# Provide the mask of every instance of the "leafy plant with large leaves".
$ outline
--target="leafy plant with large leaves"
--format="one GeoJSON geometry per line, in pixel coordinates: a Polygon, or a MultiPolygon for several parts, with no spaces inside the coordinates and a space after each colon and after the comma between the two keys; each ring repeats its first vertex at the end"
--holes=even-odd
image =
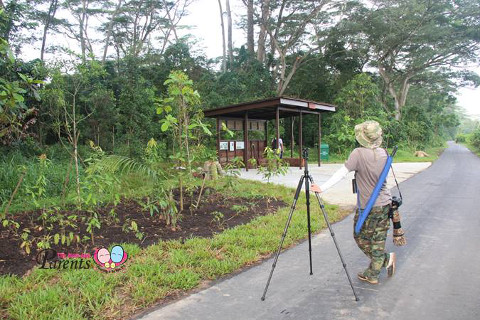
{"type": "Polygon", "coordinates": [[[0,38],[0,144],[4,144],[9,145],[27,136],[27,129],[36,122],[37,109],[26,104],[27,97],[31,95],[34,99],[41,100],[37,92],[38,87],[43,81],[35,79],[28,75],[17,71],[21,63],[17,61],[6,39],[0,38]]]}

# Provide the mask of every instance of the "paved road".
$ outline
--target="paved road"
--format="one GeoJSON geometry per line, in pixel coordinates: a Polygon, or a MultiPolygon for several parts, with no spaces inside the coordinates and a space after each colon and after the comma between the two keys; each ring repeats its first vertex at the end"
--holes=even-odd
{"type": "Polygon", "coordinates": [[[480,196],[480,159],[463,147],[452,143],[439,159],[428,169],[401,184],[404,201],[402,208],[403,225],[407,233],[408,245],[404,247],[393,247],[390,235],[387,241],[388,248],[397,252],[397,273],[389,280],[383,271],[378,285],[364,284],[355,278],[356,273],[364,268],[368,262],[353,241],[351,216],[333,226],[360,300],[355,301],[329,233],[321,233],[313,239],[313,255],[314,273],[311,277],[308,272],[308,250],[305,242],[281,254],[265,302],[259,301],[272,264],[271,259],[236,276],[220,282],[205,290],[146,315],[142,319],[357,319],[466,319],[480,319],[480,212],[478,200],[480,196]]]}

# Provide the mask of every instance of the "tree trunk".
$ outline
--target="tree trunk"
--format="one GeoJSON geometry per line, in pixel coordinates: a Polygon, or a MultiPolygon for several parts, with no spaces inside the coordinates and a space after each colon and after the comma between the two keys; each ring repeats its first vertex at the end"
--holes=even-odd
{"type": "Polygon", "coordinates": [[[108,25],[106,38],[105,43],[104,51],[102,59],[102,63],[104,63],[106,59],[108,49],[111,35],[112,34],[114,21],[116,17],[120,11],[122,3],[123,0],[119,0],[117,5],[116,9],[112,15],[111,19],[108,25]]]}
{"type": "Polygon", "coordinates": [[[410,79],[410,75],[405,75],[402,80],[400,87],[397,92],[394,82],[392,81],[385,68],[382,64],[378,64],[378,69],[381,76],[385,83],[389,93],[394,100],[395,114],[395,119],[399,121],[401,120],[401,113],[402,109],[405,105],[410,85],[409,81],[410,79]]]}
{"type": "Polygon", "coordinates": [[[279,82],[278,93],[277,91],[278,96],[282,96],[287,88],[293,76],[302,62],[303,58],[299,57],[297,57],[289,73],[285,78],[285,76],[286,62],[285,64],[282,68],[282,77],[279,82]]]}
{"type": "MultiPolygon", "coordinates": [[[[286,4],[287,0],[282,0],[282,1],[277,17],[277,21],[275,25],[274,32],[269,31],[267,30],[271,38],[278,39],[278,34],[281,28],[283,18],[283,14],[286,4]]],[[[271,40],[270,53],[271,56],[273,57],[277,48],[274,44],[274,40],[271,40]]]]}
{"type": "Polygon", "coordinates": [[[22,173],[12,194],[5,208],[3,215],[3,216],[5,219],[8,213],[9,209],[9,208],[14,198],[18,191],[27,172],[26,167],[25,169],[22,173]]]}
{"type": "Polygon", "coordinates": [[[188,130],[189,124],[189,119],[188,115],[187,106],[185,102],[184,102],[182,97],[183,113],[185,114],[183,115],[184,121],[185,142],[185,146],[187,158],[187,165],[188,173],[190,174],[192,173],[191,166],[191,160],[189,146],[189,139],[188,141],[189,134],[188,130]]]}
{"type": "Polygon", "coordinates": [[[168,9],[168,5],[166,1],[166,0],[163,1],[165,8],[166,12],[167,10],[167,15],[169,20],[170,26],[170,30],[173,31],[175,38],[176,41],[178,41],[178,35],[176,30],[176,26],[170,12],[170,9],[168,9]]]}
{"type": "Polygon", "coordinates": [[[62,201],[62,205],[65,206],[65,201],[66,189],[70,179],[70,173],[72,165],[72,158],[70,158],[69,166],[68,167],[64,182],[61,197],[62,201]]]}
{"type": "Polygon", "coordinates": [[[230,6],[230,1],[226,0],[226,4],[227,22],[228,42],[228,53],[230,67],[233,63],[233,47],[232,28],[232,20],[230,6]]]}
{"type": "Polygon", "coordinates": [[[84,34],[84,30],[85,26],[84,27],[86,16],[86,1],[82,0],[82,12],[80,17],[79,18],[79,30],[80,42],[81,50],[82,62],[85,62],[86,58],[86,42],[84,34]]]}
{"type": "Polygon", "coordinates": [[[218,0],[218,1],[220,12],[221,25],[222,35],[223,54],[222,65],[222,71],[225,72],[226,72],[226,50],[225,33],[225,29],[223,17],[223,10],[221,0],[218,0]]]}
{"type": "Polygon", "coordinates": [[[254,11],[253,0],[248,0],[247,7],[247,49],[250,55],[252,56],[255,54],[254,49],[254,19],[253,14],[254,16],[254,11]]]}
{"type": "Polygon", "coordinates": [[[184,207],[183,194],[183,181],[181,175],[179,178],[179,187],[180,197],[179,202],[180,208],[180,212],[183,212],[184,207]]]}
{"type": "Polygon", "coordinates": [[[265,62],[265,45],[267,33],[267,25],[270,14],[269,8],[270,0],[263,0],[262,3],[262,13],[260,26],[260,30],[258,39],[257,56],[257,60],[261,62],[265,62]]]}
{"type": "Polygon", "coordinates": [[[80,189],[79,173],[78,156],[78,139],[79,135],[77,132],[76,108],[76,100],[74,95],[73,100],[72,106],[73,130],[73,137],[72,141],[74,149],[74,159],[76,175],[76,183],[77,199],[79,206],[81,202],[80,189]]]}
{"type": "Polygon", "coordinates": [[[48,14],[46,18],[44,28],[42,42],[40,58],[41,61],[44,61],[44,55],[48,30],[50,26],[50,24],[55,15],[57,8],[58,4],[58,0],[52,0],[50,5],[48,14]]]}
{"type": "Polygon", "coordinates": [[[100,126],[98,123],[96,127],[97,134],[96,136],[97,146],[100,146],[100,126]]]}

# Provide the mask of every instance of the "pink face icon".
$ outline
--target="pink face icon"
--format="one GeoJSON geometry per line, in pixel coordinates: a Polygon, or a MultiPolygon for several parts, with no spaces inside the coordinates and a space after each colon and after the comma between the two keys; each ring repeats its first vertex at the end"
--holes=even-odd
{"type": "Polygon", "coordinates": [[[98,261],[102,263],[103,264],[109,261],[110,259],[110,252],[105,248],[101,248],[98,252],[98,261]]]}

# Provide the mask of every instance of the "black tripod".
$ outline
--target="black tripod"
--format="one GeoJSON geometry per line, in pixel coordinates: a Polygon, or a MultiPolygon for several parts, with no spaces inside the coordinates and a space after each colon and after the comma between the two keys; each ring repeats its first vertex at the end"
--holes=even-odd
{"type": "MultiPolygon", "coordinates": [[[[281,252],[282,246],[290,224],[303,183],[305,181],[306,202],[307,210],[308,241],[309,245],[309,252],[310,274],[311,276],[313,274],[312,269],[312,258],[311,235],[310,210],[310,204],[309,183],[314,183],[313,178],[309,175],[308,168],[308,148],[304,148],[303,153],[303,157],[305,160],[304,173],[298,184],[292,205],[290,211],[275,258],[272,267],[271,271],[262,296],[260,300],[264,301],[277,261],[281,252]]],[[[341,261],[351,287],[356,301],[359,301],[352,283],[351,278],[346,267],[346,263],[345,263],[339,247],[336,240],[335,235],[330,224],[325,210],[324,205],[319,193],[315,192],[318,201],[326,223],[328,227],[341,261]]]]}

